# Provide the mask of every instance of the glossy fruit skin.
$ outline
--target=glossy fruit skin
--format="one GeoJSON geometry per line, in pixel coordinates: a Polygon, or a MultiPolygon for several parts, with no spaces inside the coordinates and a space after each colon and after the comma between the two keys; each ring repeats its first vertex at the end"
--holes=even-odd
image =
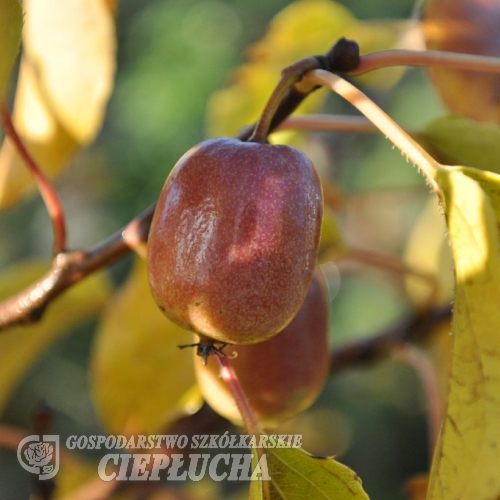
{"type": "MultiPolygon", "coordinates": [[[[262,426],[270,428],[294,416],[308,407],[314,402],[321,391],[329,371],[328,326],[328,296],[322,273],[318,270],[315,274],[304,303],[296,316],[284,330],[269,340],[257,344],[237,346],[226,346],[224,352],[228,356],[243,389],[256,416],[262,426]],[[237,353],[236,357],[232,358],[233,351],[237,353]]],[[[241,418],[233,399],[225,384],[218,375],[218,366],[213,356],[209,356],[206,367],[199,355],[195,359],[196,376],[203,396],[210,406],[221,415],[237,424],[241,424],[241,418]]]]}
{"type": "Polygon", "coordinates": [[[219,341],[238,344],[255,343],[271,337],[283,329],[299,310],[311,281],[317,256],[323,208],[321,183],[313,165],[301,151],[291,147],[247,142],[226,138],[207,140],[188,151],[177,163],[163,187],[153,219],[148,241],[148,274],[153,297],[164,314],[182,327],[219,341]]]}

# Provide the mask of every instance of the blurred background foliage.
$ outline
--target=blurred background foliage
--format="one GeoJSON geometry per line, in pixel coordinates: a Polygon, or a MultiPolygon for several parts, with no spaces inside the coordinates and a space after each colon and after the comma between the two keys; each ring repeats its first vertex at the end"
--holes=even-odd
{"type": "MultiPolygon", "coordinates": [[[[67,212],[70,248],[87,248],[111,234],[156,200],[169,170],[186,150],[209,135],[207,112],[213,94],[233,82],[232,72],[248,59],[248,46],[262,38],[272,17],[291,2],[284,0],[225,1],[219,0],[121,0],[117,13],[118,60],[115,85],[101,132],[93,144],[79,153],[56,184],[67,212]]],[[[282,426],[284,431],[304,434],[304,449],[317,454],[334,455],[357,472],[372,500],[404,498],[403,485],[413,476],[428,470],[430,455],[422,390],[413,370],[394,358],[373,365],[347,370],[330,378],[319,400],[310,410],[282,426]]],[[[345,194],[339,218],[347,241],[358,247],[404,257],[414,226],[425,213],[428,191],[424,183],[402,156],[379,134],[309,133],[301,146],[314,160],[319,170],[345,194]]],[[[29,430],[32,410],[42,400],[54,410],[53,432],[65,436],[105,432],[95,412],[89,390],[89,357],[99,321],[91,311],[84,319],[68,324],[69,330],[44,351],[13,390],[2,414],[2,422],[29,430]]],[[[396,321],[415,307],[402,278],[377,270],[352,265],[327,268],[331,291],[331,342],[333,347],[374,333],[396,321]]],[[[1,214],[0,267],[5,269],[24,258],[50,259],[52,233],[46,210],[37,195],[1,214]]],[[[444,111],[423,70],[414,69],[406,72],[396,87],[362,86],[400,124],[413,130],[444,111]]],[[[412,0],[342,1],[359,20],[406,19],[412,15],[412,0]]],[[[29,484],[12,451],[0,450],[0,497],[16,500],[29,497],[29,484]]],[[[110,280],[117,288],[127,276],[133,260],[130,256],[110,269],[110,280]]],[[[350,107],[334,96],[328,96],[324,108],[328,113],[353,113],[350,107]]],[[[129,365],[145,363],[149,361],[139,356],[129,365]]],[[[168,378],[178,376],[165,369],[168,378]]],[[[423,254],[422,246],[412,253],[423,254]]],[[[437,230],[435,240],[443,236],[437,230]]]]}

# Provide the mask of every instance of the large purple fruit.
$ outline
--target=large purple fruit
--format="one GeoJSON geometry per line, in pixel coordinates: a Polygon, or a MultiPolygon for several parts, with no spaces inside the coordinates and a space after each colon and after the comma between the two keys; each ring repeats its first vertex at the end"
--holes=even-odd
{"type": "Polygon", "coordinates": [[[300,308],[312,279],[318,248],[323,207],[321,184],[314,166],[302,152],[292,147],[239,141],[235,139],[220,138],[205,141],[188,151],[178,162],[163,187],[153,219],[148,242],[148,272],[153,297],[166,316],[183,327],[218,341],[240,344],[255,343],[272,337],[288,324],[300,308]]]}

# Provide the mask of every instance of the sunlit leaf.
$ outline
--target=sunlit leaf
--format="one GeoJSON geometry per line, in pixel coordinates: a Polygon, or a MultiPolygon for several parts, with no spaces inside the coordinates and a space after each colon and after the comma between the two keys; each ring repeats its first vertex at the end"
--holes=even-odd
{"type": "MultiPolygon", "coordinates": [[[[329,457],[315,457],[298,448],[270,448],[264,450],[267,457],[267,462],[270,479],[270,492],[272,500],[287,500],[307,498],[309,500],[331,499],[340,500],[368,499],[367,494],[363,491],[361,480],[351,469],[329,457]]],[[[263,482],[253,480],[250,491],[250,498],[260,499],[262,495],[263,482]]]]}
{"type": "Polygon", "coordinates": [[[128,280],[110,303],[101,323],[94,346],[91,374],[94,401],[98,412],[106,428],[112,433],[156,433],[164,429],[171,420],[181,415],[185,409],[187,393],[193,386],[195,381],[191,349],[179,350],[177,346],[192,342],[192,334],[173,324],[159,311],[150,294],[145,262],[138,259],[128,280]]]}
{"type": "MultiPolygon", "coordinates": [[[[86,279],[72,287],[48,307],[41,321],[32,325],[16,327],[1,333],[0,338],[0,411],[2,410],[10,395],[24,374],[43,351],[55,340],[71,330],[75,326],[86,320],[96,316],[105,303],[110,293],[111,288],[105,274],[100,273],[86,279]]],[[[49,264],[36,261],[27,261],[18,263],[4,271],[0,277],[0,299],[2,300],[12,296],[26,286],[34,282],[49,269],[49,264]]]]}
{"type": "MultiPolygon", "coordinates": [[[[17,130],[28,150],[40,167],[51,177],[58,175],[64,168],[69,160],[80,147],[78,143],[60,124],[43,98],[38,83],[35,69],[24,57],[21,62],[13,119],[17,130]]],[[[6,138],[0,150],[0,208],[8,208],[33,191],[35,185],[32,175],[18,154],[11,140],[6,138]]]]}
{"type": "Polygon", "coordinates": [[[500,224],[500,175],[492,172],[479,170],[477,169],[465,167],[457,167],[458,170],[478,182],[483,190],[488,196],[496,215],[498,224],[500,224]]]}
{"type": "Polygon", "coordinates": [[[111,91],[115,65],[114,57],[115,49],[114,20],[109,8],[103,0],[69,0],[62,2],[55,0],[25,0],[26,17],[23,44],[26,56],[35,67],[39,78],[40,88],[61,124],[79,143],[86,144],[94,138],[102,122],[106,104],[111,91]]]}
{"type": "Polygon", "coordinates": [[[500,247],[496,215],[490,201],[478,183],[457,169],[443,169],[438,173],[438,180],[443,192],[445,210],[455,265],[456,283],[453,322],[454,341],[449,394],[446,415],[435,454],[431,473],[428,498],[432,500],[453,498],[482,500],[498,498],[500,494],[500,476],[497,471],[500,457],[500,338],[497,331],[500,320],[500,247]]]}
{"type": "Polygon", "coordinates": [[[0,7],[0,45],[1,49],[0,66],[0,99],[4,98],[9,77],[11,71],[18,52],[21,39],[22,25],[22,11],[21,6],[18,0],[4,0],[0,7]]]}
{"type": "MultiPolygon", "coordinates": [[[[31,155],[49,177],[57,176],[76,152],[95,138],[104,118],[105,109],[112,87],[115,68],[114,0],[75,0],[60,2],[53,0],[25,0],[24,5],[25,13],[25,27],[23,33],[23,51],[14,107],[13,120],[17,130],[31,155]]],[[[34,189],[34,183],[10,141],[6,139],[0,151],[0,208],[8,208],[34,189]]]]}
{"type": "Polygon", "coordinates": [[[464,165],[500,173],[500,126],[494,123],[480,123],[464,116],[444,116],[433,120],[427,124],[423,130],[418,132],[417,138],[439,162],[449,165],[464,165]]]}

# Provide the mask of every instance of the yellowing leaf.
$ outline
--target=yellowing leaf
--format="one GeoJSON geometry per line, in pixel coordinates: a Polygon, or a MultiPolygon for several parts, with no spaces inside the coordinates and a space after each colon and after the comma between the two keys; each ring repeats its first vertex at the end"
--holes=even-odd
{"type": "Polygon", "coordinates": [[[500,248],[496,216],[490,201],[478,183],[454,168],[443,168],[438,174],[438,181],[442,189],[455,267],[456,285],[453,324],[454,335],[453,354],[447,410],[434,458],[429,485],[429,500],[461,499],[482,500],[500,497],[500,478],[498,466],[500,459],[500,339],[498,332],[500,321],[500,248]]]}
{"type": "Polygon", "coordinates": [[[114,22],[111,11],[103,0],[67,0],[63,2],[56,0],[25,0],[26,20],[25,19],[24,45],[25,55],[34,66],[39,77],[40,89],[64,128],[81,144],[86,144],[94,138],[102,122],[106,103],[111,92],[115,66],[114,58],[115,50],[114,22]]]}
{"type": "MultiPolygon", "coordinates": [[[[270,24],[266,35],[249,50],[250,61],[237,70],[235,84],[227,89],[214,94],[209,103],[208,126],[210,136],[234,135],[242,126],[250,124],[257,120],[272,90],[278,81],[282,69],[298,59],[316,54],[323,54],[341,37],[345,35],[346,28],[358,22],[350,11],[338,3],[327,0],[300,0],[291,4],[277,14],[270,24]]],[[[319,108],[327,95],[322,92],[316,92],[304,102],[300,108],[300,112],[311,112],[319,108]]]]}
{"type": "MultiPolygon", "coordinates": [[[[25,27],[23,35],[23,52],[18,80],[13,116],[14,124],[28,150],[43,171],[52,178],[58,175],[77,151],[94,139],[103,121],[107,101],[111,91],[115,68],[114,7],[115,2],[111,0],[73,0],[61,2],[54,0],[26,0],[24,4],[25,12],[25,27]]],[[[0,151],[0,209],[10,207],[34,189],[34,183],[23,162],[19,157],[11,141],[7,137],[0,151]]]]}
{"type": "MultiPolygon", "coordinates": [[[[234,84],[229,87],[214,94],[209,102],[207,122],[209,136],[228,136],[236,134],[243,126],[254,123],[258,118],[273,89],[277,83],[282,69],[301,58],[324,53],[341,37],[353,38],[360,42],[360,52],[368,52],[392,47],[410,25],[398,21],[366,23],[359,22],[349,10],[339,3],[329,0],[299,0],[292,3],[279,12],[271,22],[264,37],[249,49],[249,62],[243,65],[236,71],[234,84]]],[[[385,87],[393,85],[403,72],[400,68],[392,68],[361,77],[363,82],[385,87]]],[[[320,90],[311,95],[299,106],[297,113],[311,113],[318,110],[323,103],[327,94],[320,90]]],[[[272,136],[273,142],[289,143],[297,136],[296,132],[280,132],[272,136]]]]}
{"type": "MultiPolygon", "coordinates": [[[[35,68],[24,57],[21,62],[14,114],[13,118],[16,128],[28,150],[40,167],[51,177],[58,175],[80,146],[76,140],[70,136],[57,120],[41,95],[35,68]]],[[[0,208],[8,208],[15,204],[18,200],[32,191],[35,185],[32,175],[25,164],[18,154],[13,143],[10,138],[6,138],[0,150],[0,208]]]]}
{"type": "Polygon", "coordinates": [[[194,385],[195,380],[191,349],[179,350],[177,346],[192,342],[192,334],[173,324],[159,311],[150,294],[145,262],[138,259],[128,281],[109,305],[99,329],[94,346],[91,374],[94,401],[98,412],[106,428],[113,433],[139,434],[144,433],[159,433],[170,421],[184,413],[186,392],[194,385]]]}
{"type": "Polygon", "coordinates": [[[457,169],[469,177],[477,181],[490,200],[496,215],[498,224],[500,222],[500,175],[492,172],[479,170],[474,168],[462,167],[457,167],[457,169]]]}
{"type": "Polygon", "coordinates": [[[9,76],[19,49],[21,39],[22,25],[22,11],[21,6],[18,0],[3,0],[0,9],[0,45],[2,53],[0,59],[0,98],[4,99],[9,76]]]}
{"type": "Polygon", "coordinates": [[[423,130],[419,132],[417,138],[439,162],[449,165],[465,165],[481,169],[500,172],[500,126],[493,122],[481,123],[466,117],[458,116],[444,116],[433,120],[427,124],[423,130]]]}
{"type": "MultiPolygon", "coordinates": [[[[12,391],[25,373],[36,359],[52,342],[66,333],[73,327],[85,320],[96,316],[110,294],[110,285],[105,274],[99,273],[88,278],[72,287],[59,298],[49,305],[41,321],[32,325],[15,327],[0,334],[0,411],[2,410],[12,391]]],[[[34,282],[49,269],[49,264],[36,261],[29,261],[19,263],[4,271],[0,277],[0,301],[15,294],[28,285],[34,282]]]]}
{"type": "MultiPolygon", "coordinates": [[[[351,469],[329,457],[315,457],[298,448],[271,448],[263,450],[267,457],[268,472],[271,479],[270,484],[271,500],[285,500],[300,499],[317,500],[332,499],[339,500],[368,499],[367,494],[363,491],[361,480],[351,469]]],[[[251,485],[250,498],[262,498],[263,482],[253,481],[251,485]]]]}

